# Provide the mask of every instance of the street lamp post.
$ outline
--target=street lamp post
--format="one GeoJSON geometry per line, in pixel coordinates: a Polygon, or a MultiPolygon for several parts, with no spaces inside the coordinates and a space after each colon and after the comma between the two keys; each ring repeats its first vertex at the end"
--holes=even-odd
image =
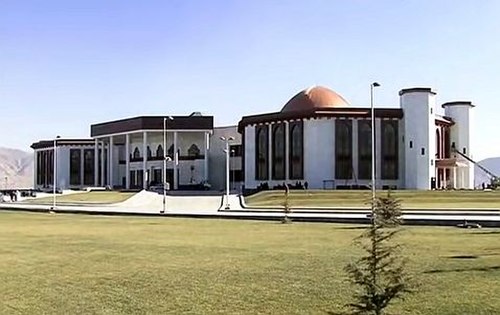
{"type": "Polygon", "coordinates": [[[229,165],[230,157],[229,142],[234,140],[234,137],[231,136],[227,138],[223,137],[220,137],[221,140],[225,142],[225,147],[224,151],[226,154],[226,204],[225,208],[226,210],[230,209],[229,197],[230,187],[229,189],[230,179],[230,167],[229,165]]]}
{"type": "Polygon", "coordinates": [[[375,165],[376,161],[375,142],[375,122],[374,105],[374,101],[373,92],[375,87],[379,87],[381,85],[377,82],[373,82],[370,86],[370,93],[371,115],[371,149],[372,153],[371,156],[371,165],[372,163],[371,172],[371,184],[372,194],[371,213],[372,223],[373,221],[374,209],[375,205],[376,191],[376,178],[375,165]]]}
{"type": "Polygon", "coordinates": [[[59,137],[61,136],[56,136],[56,138],[54,140],[53,151],[54,149],[53,158],[53,166],[54,170],[53,171],[53,207],[51,208],[55,209],[56,207],[56,197],[57,177],[57,139],[61,138],[59,137]]]}
{"type": "MultiPolygon", "coordinates": [[[[236,188],[235,181],[234,166],[233,164],[233,169],[230,170],[230,183],[232,183],[231,188],[233,190],[237,189],[236,188]]],[[[230,150],[231,157],[234,157],[235,153],[235,150],[230,150]]],[[[234,163],[234,160],[233,161],[234,163]]]]}
{"type": "Polygon", "coordinates": [[[164,213],[166,209],[166,185],[167,181],[166,180],[167,158],[169,158],[167,155],[167,121],[169,120],[173,120],[173,117],[169,116],[168,117],[164,117],[163,122],[163,177],[163,198],[162,209],[161,213],[164,213]]]}

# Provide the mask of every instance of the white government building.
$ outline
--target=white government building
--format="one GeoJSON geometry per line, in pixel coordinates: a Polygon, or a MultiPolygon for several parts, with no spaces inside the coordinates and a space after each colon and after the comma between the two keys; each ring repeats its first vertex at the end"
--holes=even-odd
{"type": "MultiPolygon", "coordinates": [[[[316,86],[300,92],[291,98],[280,111],[243,117],[237,126],[213,127],[213,116],[203,116],[197,113],[187,116],[174,116],[166,121],[167,147],[163,148],[164,116],[137,117],[91,125],[91,138],[44,140],[32,144],[35,154],[35,188],[47,188],[53,185],[54,146],[57,152],[57,189],[107,186],[116,189],[140,189],[163,184],[163,156],[168,156],[166,178],[172,190],[225,189],[225,143],[219,137],[234,138],[230,143],[230,180],[232,189],[252,189],[299,183],[311,189],[357,189],[369,187],[371,180],[371,108],[353,107],[341,96],[328,88],[316,86]]],[[[436,94],[431,88],[410,88],[399,91],[400,101],[399,108],[375,108],[376,183],[379,189],[439,189],[443,188],[474,189],[473,145],[471,139],[474,105],[466,101],[447,102],[439,109],[436,103],[436,94]]]]}

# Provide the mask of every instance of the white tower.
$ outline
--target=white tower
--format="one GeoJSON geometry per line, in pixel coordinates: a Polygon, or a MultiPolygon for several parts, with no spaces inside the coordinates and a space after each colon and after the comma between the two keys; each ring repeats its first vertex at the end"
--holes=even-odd
{"type": "MultiPolygon", "coordinates": [[[[441,106],[445,109],[445,116],[452,118],[454,124],[450,129],[450,144],[456,148],[456,150],[474,160],[473,153],[473,148],[471,148],[471,134],[474,130],[473,125],[473,111],[470,110],[476,106],[469,101],[455,101],[445,103],[441,106]]],[[[457,169],[456,179],[457,181],[457,188],[472,189],[474,188],[474,164],[463,158],[461,159],[457,154],[457,159],[459,159],[467,165],[467,167],[461,167],[457,169]]],[[[453,149],[452,150],[452,156],[454,156],[453,149]]]]}
{"type": "Polygon", "coordinates": [[[405,148],[405,189],[420,189],[425,190],[431,188],[431,181],[436,175],[435,161],[436,147],[435,131],[436,93],[429,88],[417,88],[402,89],[399,93],[400,97],[400,106],[403,110],[404,128],[404,139],[403,144],[405,148]]]}

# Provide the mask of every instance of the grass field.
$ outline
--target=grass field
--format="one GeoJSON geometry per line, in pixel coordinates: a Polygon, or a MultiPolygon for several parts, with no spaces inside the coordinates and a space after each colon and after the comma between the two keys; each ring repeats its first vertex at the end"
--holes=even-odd
{"type": "MultiPolygon", "coordinates": [[[[346,281],[343,266],[361,253],[351,242],[362,231],[358,226],[312,223],[296,223],[288,225],[270,222],[131,217],[103,217],[74,215],[0,212],[0,314],[323,314],[340,311],[353,292],[346,281]]],[[[415,275],[416,292],[390,309],[396,314],[498,314],[500,310],[500,230],[487,229],[471,230],[444,228],[405,227],[399,239],[404,245],[409,261],[409,268],[415,275]]]]}
{"type": "MultiPolygon", "coordinates": [[[[403,190],[390,192],[402,202],[403,208],[491,208],[500,209],[500,191],[416,191],[403,190]]],[[[366,190],[332,191],[323,190],[297,191],[291,190],[289,197],[289,202],[292,207],[340,207],[344,206],[351,207],[367,207],[367,203],[371,197],[371,192],[366,190]]],[[[264,191],[244,198],[248,206],[267,206],[282,207],[284,200],[284,190],[277,191],[264,191]]],[[[385,196],[388,192],[382,191],[377,193],[385,196]]]]}
{"type": "MultiPolygon", "coordinates": [[[[57,204],[107,204],[120,202],[124,201],[129,198],[135,194],[134,192],[104,191],[92,191],[90,192],[86,192],[63,195],[57,195],[56,198],[57,204]]],[[[29,203],[42,204],[52,204],[53,200],[53,196],[48,196],[50,197],[45,197],[27,200],[23,202],[29,203]]]]}

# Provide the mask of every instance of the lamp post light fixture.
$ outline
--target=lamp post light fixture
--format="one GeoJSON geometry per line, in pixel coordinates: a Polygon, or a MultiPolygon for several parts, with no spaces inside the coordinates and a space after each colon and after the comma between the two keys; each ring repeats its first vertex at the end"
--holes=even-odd
{"type": "Polygon", "coordinates": [[[54,150],[53,157],[53,204],[52,209],[55,209],[56,207],[56,199],[57,175],[57,141],[60,137],[59,135],[54,139],[53,148],[53,152],[54,150]]]}
{"type": "Polygon", "coordinates": [[[167,183],[166,178],[167,160],[171,160],[171,158],[167,156],[167,121],[169,120],[173,120],[173,117],[169,116],[168,117],[164,117],[163,122],[163,177],[163,197],[162,208],[161,213],[164,213],[166,209],[166,197],[167,183]]]}
{"type": "Polygon", "coordinates": [[[225,149],[223,150],[226,154],[226,203],[225,208],[226,210],[230,209],[229,196],[230,190],[229,186],[230,184],[230,167],[229,165],[230,157],[229,142],[234,140],[234,137],[231,136],[227,138],[222,136],[220,139],[225,142],[225,149]]]}
{"type": "Polygon", "coordinates": [[[376,192],[376,174],[375,165],[376,161],[375,142],[375,125],[374,102],[374,87],[380,87],[380,84],[377,82],[373,82],[370,86],[370,94],[371,116],[371,152],[372,150],[371,159],[371,186],[372,192],[371,215],[371,219],[373,223],[374,208],[375,206],[376,192]]]}

